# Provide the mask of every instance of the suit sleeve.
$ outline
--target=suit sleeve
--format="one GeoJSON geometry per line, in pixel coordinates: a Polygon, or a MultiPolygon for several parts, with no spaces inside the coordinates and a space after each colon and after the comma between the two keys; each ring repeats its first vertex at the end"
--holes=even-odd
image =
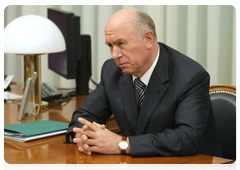
{"type": "MultiPolygon", "coordinates": [[[[83,126],[84,125],[79,122],[78,123],[78,118],[81,117],[91,122],[93,122],[94,121],[99,123],[100,124],[105,124],[111,115],[112,113],[110,109],[109,104],[107,97],[105,93],[104,83],[101,81],[97,86],[95,90],[91,93],[83,104],[75,111],[74,112],[72,116],[71,122],[69,125],[69,127],[66,134],[66,143],[71,143],[71,137],[73,134],[73,128],[76,127],[82,128],[83,126]]],[[[103,72],[105,63],[102,68],[102,72],[103,72]]]]}
{"type": "Polygon", "coordinates": [[[130,136],[129,138],[131,149],[132,155],[133,157],[148,156],[170,156],[189,155],[193,155],[197,154],[202,144],[202,140],[201,137],[203,133],[207,126],[208,117],[210,104],[209,95],[209,77],[208,73],[204,71],[199,72],[195,73],[187,80],[182,88],[181,88],[178,99],[178,105],[177,110],[175,114],[175,129],[167,129],[161,133],[150,134],[146,134],[135,136],[130,136]]]}

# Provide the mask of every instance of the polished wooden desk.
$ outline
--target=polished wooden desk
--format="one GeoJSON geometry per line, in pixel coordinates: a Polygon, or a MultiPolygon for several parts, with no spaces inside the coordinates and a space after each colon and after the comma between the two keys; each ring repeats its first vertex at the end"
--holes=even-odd
{"type": "MultiPolygon", "coordinates": [[[[58,136],[42,139],[24,143],[10,140],[4,139],[4,157],[6,162],[10,164],[119,164],[123,163],[132,164],[222,164],[233,163],[234,161],[227,159],[205,155],[199,154],[194,156],[176,157],[156,157],[134,158],[128,155],[110,155],[94,154],[91,156],[87,156],[77,150],[76,144],[64,144],[65,139],[65,135],[58,135],[58,136]]],[[[22,123],[24,122],[40,120],[52,120],[64,122],[70,122],[73,111],[77,109],[86,99],[87,95],[83,95],[81,96],[76,96],[72,97],[69,103],[56,106],[36,116],[30,116],[26,115],[21,121],[17,121],[18,108],[18,104],[10,101],[4,104],[4,124],[22,123]]],[[[11,88],[13,93],[22,94],[23,85],[12,85],[11,88]]]]}

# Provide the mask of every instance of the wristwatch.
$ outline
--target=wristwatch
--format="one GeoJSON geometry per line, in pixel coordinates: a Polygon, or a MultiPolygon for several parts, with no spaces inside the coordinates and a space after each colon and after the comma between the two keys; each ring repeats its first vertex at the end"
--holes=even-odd
{"type": "Polygon", "coordinates": [[[119,142],[119,145],[118,145],[121,151],[121,154],[126,154],[126,151],[129,145],[127,141],[127,137],[125,136],[123,136],[122,139],[123,140],[119,142]]]}

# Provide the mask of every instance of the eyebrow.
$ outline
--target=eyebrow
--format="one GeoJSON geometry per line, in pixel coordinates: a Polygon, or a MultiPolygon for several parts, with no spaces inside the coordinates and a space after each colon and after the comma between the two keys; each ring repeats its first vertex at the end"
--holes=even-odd
{"type": "Polygon", "coordinates": [[[106,45],[109,45],[112,44],[106,41],[105,42],[106,45]]]}
{"type": "MultiPolygon", "coordinates": [[[[124,39],[120,39],[122,38],[118,39],[117,40],[112,43],[115,44],[116,44],[120,42],[124,42],[124,39]]],[[[106,41],[105,42],[106,45],[111,45],[111,43],[106,41]]]]}

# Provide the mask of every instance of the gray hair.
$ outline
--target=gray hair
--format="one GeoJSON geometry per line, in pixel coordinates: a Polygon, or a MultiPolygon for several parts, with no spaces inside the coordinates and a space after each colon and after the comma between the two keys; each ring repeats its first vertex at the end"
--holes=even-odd
{"type": "Polygon", "coordinates": [[[151,17],[147,14],[139,10],[140,11],[136,11],[134,15],[132,16],[131,20],[133,25],[137,31],[137,35],[140,41],[142,41],[147,31],[151,30],[152,31],[154,35],[154,39],[157,40],[157,36],[155,28],[155,25],[151,17]]]}

